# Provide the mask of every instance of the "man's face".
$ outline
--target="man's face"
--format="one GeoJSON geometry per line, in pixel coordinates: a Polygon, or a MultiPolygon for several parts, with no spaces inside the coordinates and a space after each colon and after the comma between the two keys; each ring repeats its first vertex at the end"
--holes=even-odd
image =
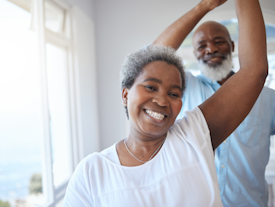
{"type": "Polygon", "coordinates": [[[234,44],[231,40],[229,36],[228,31],[221,25],[217,23],[213,22],[209,22],[200,26],[196,31],[193,37],[193,41],[194,53],[196,57],[200,64],[203,74],[211,76],[208,78],[214,79],[220,81],[216,79],[224,79],[231,70],[232,65],[231,58],[231,54],[234,49],[234,44]],[[222,75],[215,76],[215,73],[222,73],[222,75]]]}
{"type": "Polygon", "coordinates": [[[209,24],[205,24],[198,28],[194,35],[193,39],[194,53],[197,59],[203,61],[203,63],[207,64],[211,67],[215,67],[216,66],[221,65],[223,60],[226,59],[226,56],[231,54],[232,51],[234,46],[232,41],[231,41],[228,33],[225,28],[217,23],[207,23],[209,24]]]}

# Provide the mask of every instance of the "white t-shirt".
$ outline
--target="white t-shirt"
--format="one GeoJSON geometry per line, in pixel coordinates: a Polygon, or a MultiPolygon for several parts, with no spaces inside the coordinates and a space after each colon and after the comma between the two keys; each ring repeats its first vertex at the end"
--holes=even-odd
{"type": "Polygon", "coordinates": [[[150,161],[142,165],[133,167],[121,166],[119,160],[116,150],[115,145],[99,153],[94,153],[86,157],[77,167],[69,183],[65,198],[64,207],[71,207],[163,207],[173,207],[177,206],[196,207],[220,207],[222,204],[219,193],[218,182],[214,162],[214,156],[208,127],[203,115],[198,107],[189,112],[186,112],[186,116],[181,120],[177,120],[175,124],[168,131],[166,140],[157,155],[150,161]]]}

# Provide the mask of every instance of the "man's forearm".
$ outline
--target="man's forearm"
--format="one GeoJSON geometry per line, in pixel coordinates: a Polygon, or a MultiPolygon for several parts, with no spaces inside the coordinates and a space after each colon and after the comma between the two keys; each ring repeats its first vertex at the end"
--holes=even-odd
{"type": "Polygon", "coordinates": [[[208,13],[209,9],[208,9],[206,1],[201,1],[198,5],[188,12],[182,16],[171,25],[167,28],[161,34],[152,44],[159,45],[169,46],[177,50],[182,43],[186,37],[192,30],[195,26],[201,19],[204,15],[208,13]]]}

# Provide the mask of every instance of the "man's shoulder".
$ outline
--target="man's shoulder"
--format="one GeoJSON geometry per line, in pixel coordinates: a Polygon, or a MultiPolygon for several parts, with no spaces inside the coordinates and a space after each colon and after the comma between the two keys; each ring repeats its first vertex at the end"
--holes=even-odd
{"type": "Polygon", "coordinates": [[[275,90],[272,89],[264,86],[254,105],[249,114],[251,116],[256,117],[260,117],[263,119],[268,120],[267,116],[268,117],[272,118],[273,117],[275,113],[274,108],[275,110],[275,90]]]}
{"type": "Polygon", "coordinates": [[[199,76],[201,75],[195,75],[190,72],[191,71],[187,71],[185,72],[186,80],[187,84],[191,83],[193,84],[198,83],[198,84],[203,82],[203,79],[199,76]]]}
{"type": "Polygon", "coordinates": [[[264,97],[264,99],[268,98],[275,99],[275,90],[271,88],[264,86],[259,96],[259,98],[263,99],[264,97]]]}
{"type": "Polygon", "coordinates": [[[186,89],[187,93],[188,91],[192,92],[192,94],[205,91],[208,93],[208,90],[211,95],[212,95],[214,91],[213,90],[213,86],[216,84],[210,83],[212,82],[208,80],[201,74],[199,74],[195,75],[188,71],[187,73],[186,71],[186,89]]]}
{"type": "Polygon", "coordinates": [[[270,93],[275,94],[275,90],[271,88],[264,86],[263,89],[263,91],[267,92],[265,93],[270,93]]]}

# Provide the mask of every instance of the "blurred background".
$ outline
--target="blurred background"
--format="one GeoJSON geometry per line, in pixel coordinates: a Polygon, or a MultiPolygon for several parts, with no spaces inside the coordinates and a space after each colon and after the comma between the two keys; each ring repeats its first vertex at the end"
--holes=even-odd
{"type": "MultiPolygon", "coordinates": [[[[128,132],[128,122],[122,105],[119,81],[119,71],[126,55],[135,50],[154,41],[160,33],[174,21],[197,4],[199,0],[190,1],[186,0],[84,0],[0,0],[0,207],[23,207],[42,206],[61,207],[69,179],[80,160],[91,153],[101,151],[127,136],[128,132]]],[[[265,86],[275,89],[275,0],[260,0],[266,24],[269,67],[269,75],[265,86]]],[[[231,0],[207,15],[201,22],[208,20],[218,21],[227,27],[235,44],[236,50],[233,55],[234,70],[238,72],[238,24],[234,8],[234,1],[231,0]]],[[[178,51],[184,62],[186,69],[197,75],[199,71],[193,52],[190,34],[178,51]]],[[[269,207],[274,206],[273,183],[275,176],[275,143],[271,137],[270,161],[266,171],[266,177],[270,190],[270,196],[269,207]]]]}

